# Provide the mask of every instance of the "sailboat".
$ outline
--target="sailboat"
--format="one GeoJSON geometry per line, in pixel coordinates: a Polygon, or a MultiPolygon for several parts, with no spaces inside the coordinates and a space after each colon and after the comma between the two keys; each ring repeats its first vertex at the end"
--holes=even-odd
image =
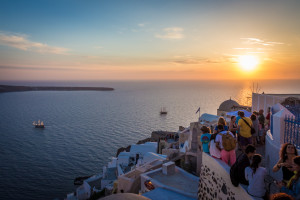
{"type": "Polygon", "coordinates": [[[160,113],[162,115],[163,115],[167,114],[167,111],[165,107],[162,107],[160,113]]]}
{"type": "Polygon", "coordinates": [[[45,128],[43,121],[38,120],[37,124],[34,120],[33,124],[35,127],[36,128],[45,128]]]}

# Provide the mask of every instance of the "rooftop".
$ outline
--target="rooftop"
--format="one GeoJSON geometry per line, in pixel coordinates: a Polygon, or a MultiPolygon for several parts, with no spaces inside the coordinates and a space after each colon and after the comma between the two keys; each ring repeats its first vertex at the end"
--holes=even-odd
{"type": "Polygon", "coordinates": [[[171,187],[191,193],[197,193],[198,187],[198,181],[194,180],[192,180],[186,176],[182,173],[177,170],[175,174],[171,175],[166,175],[161,172],[163,171],[157,171],[156,173],[150,174],[148,175],[152,178],[167,186],[171,187]]]}
{"type": "Polygon", "coordinates": [[[149,192],[143,194],[144,197],[147,197],[153,200],[167,200],[172,199],[189,200],[194,200],[194,198],[188,197],[178,193],[168,190],[161,188],[157,188],[149,192]]]}
{"type": "Polygon", "coordinates": [[[116,172],[117,168],[115,167],[111,168],[107,168],[107,170],[105,176],[104,178],[103,176],[103,180],[116,180],[117,179],[116,172]]]}
{"type": "Polygon", "coordinates": [[[144,174],[142,174],[142,182],[145,180],[149,180],[153,183],[156,188],[163,188],[188,197],[196,198],[197,196],[199,177],[197,177],[189,173],[178,167],[175,167],[174,171],[172,173],[168,173],[168,175],[164,174],[162,168],[148,172],[144,174]]]}
{"type": "Polygon", "coordinates": [[[219,109],[219,110],[224,111],[229,111],[227,112],[231,111],[233,106],[239,106],[239,103],[238,103],[230,98],[231,99],[227,100],[220,104],[219,109]]]}
{"type": "Polygon", "coordinates": [[[131,193],[120,193],[116,194],[113,194],[109,196],[99,199],[100,200],[134,200],[132,199],[137,200],[150,200],[149,198],[141,196],[142,195],[139,195],[131,193]]]}

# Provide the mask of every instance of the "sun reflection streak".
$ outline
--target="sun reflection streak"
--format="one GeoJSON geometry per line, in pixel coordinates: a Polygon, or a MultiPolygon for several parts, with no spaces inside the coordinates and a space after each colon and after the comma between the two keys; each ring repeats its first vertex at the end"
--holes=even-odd
{"type": "Polygon", "coordinates": [[[237,96],[237,100],[240,105],[247,106],[251,106],[252,104],[252,90],[250,85],[249,84],[245,84],[241,90],[239,92],[237,96]]]}

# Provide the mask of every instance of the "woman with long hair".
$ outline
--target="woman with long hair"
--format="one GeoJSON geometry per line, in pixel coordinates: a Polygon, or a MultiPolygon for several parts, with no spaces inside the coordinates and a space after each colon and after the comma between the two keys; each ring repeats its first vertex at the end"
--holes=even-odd
{"type": "Polygon", "coordinates": [[[295,156],[293,159],[293,167],[292,165],[294,172],[295,170],[295,175],[290,179],[286,186],[284,186],[284,184],[282,182],[277,185],[280,187],[280,191],[286,193],[290,195],[296,199],[300,199],[300,156],[295,156]]]}
{"type": "Polygon", "coordinates": [[[283,179],[282,181],[286,184],[294,174],[293,171],[292,167],[293,165],[293,158],[298,155],[297,149],[296,148],[293,144],[289,143],[284,143],[286,144],[283,144],[280,150],[279,155],[280,158],[273,168],[273,172],[275,172],[279,171],[280,167],[282,169],[283,179]]]}
{"type": "Polygon", "coordinates": [[[218,131],[218,125],[223,125],[225,131],[228,131],[228,126],[226,124],[226,120],[222,117],[220,117],[218,121],[217,125],[216,125],[213,133],[217,133],[218,131]]]}
{"type": "Polygon", "coordinates": [[[236,134],[237,128],[236,117],[235,116],[231,116],[231,120],[229,124],[229,131],[230,131],[234,134],[236,134]]]}
{"type": "Polygon", "coordinates": [[[264,182],[264,179],[267,173],[266,169],[264,167],[260,167],[260,162],[261,164],[262,159],[261,155],[257,154],[255,154],[252,159],[252,164],[251,162],[250,166],[245,168],[245,179],[249,181],[249,185],[247,189],[248,192],[251,196],[260,198],[264,198],[266,194],[266,190],[264,182]]]}

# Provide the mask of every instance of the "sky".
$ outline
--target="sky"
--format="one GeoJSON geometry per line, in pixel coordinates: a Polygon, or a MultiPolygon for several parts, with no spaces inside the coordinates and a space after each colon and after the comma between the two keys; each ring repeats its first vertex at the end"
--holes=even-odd
{"type": "MultiPolygon", "coordinates": [[[[300,0],[294,0],[167,0],[35,0],[0,0],[0,81],[27,80],[173,80],[185,80],[246,79],[250,80],[261,79],[300,79],[300,0]],[[241,61],[242,56],[249,56],[256,60],[256,64],[249,69],[244,67],[241,61]]],[[[254,62],[250,59],[245,62],[254,62]]]]}

